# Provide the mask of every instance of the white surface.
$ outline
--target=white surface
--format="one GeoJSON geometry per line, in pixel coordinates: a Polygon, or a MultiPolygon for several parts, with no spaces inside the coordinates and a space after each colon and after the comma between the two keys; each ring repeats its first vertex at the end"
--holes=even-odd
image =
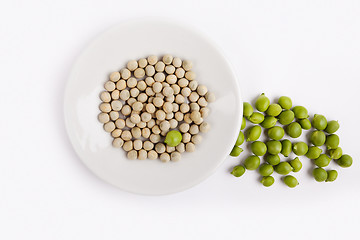
{"type": "Polygon", "coordinates": [[[242,112],[242,104],[237,80],[232,69],[217,48],[203,36],[198,34],[196,30],[191,30],[177,23],[151,18],[132,21],[126,21],[100,34],[81,54],[73,68],[66,89],[64,103],[65,121],[69,136],[75,150],[86,166],[102,179],[124,190],[135,193],[151,195],[158,195],[174,193],[187,189],[199,183],[215,172],[228,155],[237,136],[237,132],[240,128],[242,112]],[[112,138],[109,133],[105,132],[97,117],[99,113],[98,105],[100,104],[99,93],[104,90],[103,85],[111,72],[118,71],[126,66],[127,61],[146,57],[150,54],[161,56],[166,53],[170,53],[182,59],[187,59],[193,62],[193,70],[197,75],[198,84],[204,84],[217,96],[217,100],[209,105],[211,112],[205,120],[211,127],[211,131],[203,135],[203,142],[196,146],[196,151],[192,153],[183,153],[181,161],[164,164],[159,160],[130,161],[123,150],[112,147],[112,138]],[[148,40],[144,42],[142,38],[123,38],[123,32],[133,36],[147,35],[148,40]]]}
{"type": "Polygon", "coordinates": [[[214,1],[185,1],[170,3],[166,1],[140,1],[2,1],[0,12],[0,53],[1,78],[0,97],[2,105],[1,134],[0,201],[0,239],[241,239],[357,239],[360,221],[359,148],[359,122],[360,8],[360,1],[318,1],[314,0],[294,1],[214,1]],[[305,172],[299,172],[301,184],[297,189],[289,189],[278,183],[266,190],[257,184],[257,173],[249,173],[237,180],[226,172],[239,160],[229,158],[213,176],[195,187],[179,194],[157,197],[139,196],[121,191],[101,181],[88,171],[76,156],[67,138],[63,122],[62,108],[64,86],[75,59],[87,43],[102,31],[124,19],[146,15],[167,16],[185,22],[201,29],[221,47],[233,65],[242,85],[244,99],[252,99],[263,90],[272,98],[284,94],[291,96],[296,104],[303,104],[312,113],[320,111],[330,118],[338,119],[341,124],[340,134],[342,148],[352,155],[355,161],[351,169],[341,169],[338,180],[330,185],[312,182],[305,172]]]}

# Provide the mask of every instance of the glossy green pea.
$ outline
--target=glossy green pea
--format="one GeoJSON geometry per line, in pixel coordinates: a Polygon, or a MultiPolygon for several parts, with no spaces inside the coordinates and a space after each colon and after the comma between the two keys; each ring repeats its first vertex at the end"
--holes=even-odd
{"type": "Polygon", "coordinates": [[[311,146],[308,150],[307,154],[306,152],[306,157],[308,157],[310,159],[315,159],[319,157],[322,152],[322,149],[319,148],[315,146],[311,146]]]}
{"type": "Polygon", "coordinates": [[[243,105],[243,116],[248,117],[250,117],[253,113],[253,108],[250,103],[246,102],[244,102],[243,105]]]}
{"type": "Polygon", "coordinates": [[[278,174],[285,175],[289,174],[293,169],[293,167],[287,162],[281,162],[277,165],[276,165],[274,169],[278,174]]]}
{"type": "Polygon", "coordinates": [[[304,119],[302,119],[298,121],[301,126],[304,130],[308,130],[311,129],[312,126],[310,120],[306,118],[304,119]]]}
{"type": "Polygon", "coordinates": [[[342,156],[343,152],[341,147],[337,147],[337,148],[329,150],[329,156],[333,159],[337,160],[338,159],[342,156]]]}
{"type": "Polygon", "coordinates": [[[284,139],[286,140],[282,140],[281,142],[282,146],[281,154],[286,157],[288,157],[292,151],[292,144],[290,140],[284,139]]]}
{"type": "Polygon", "coordinates": [[[253,141],[255,142],[251,143],[251,149],[253,153],[257,156],[262,156],[266,154],[267,150],[266,144],[260,141],[253,141]]]}
{"type": "Polygon", "coordinates": [[[279,115],[282,111],[282,109],[280,105],[275,103],[276,104],[270,104],[267,110],[266,109],[266,114],[270,116],[274,116],[275,117],[279,115]]]}
{"type": "Polygon", "coordinates": [[[278,122],[277,118],[276,118],[272,116],[266,116],[261,124],[262,127],[265,128],[270,128],[276,125],[277,120],[278,122]]]}
{"type": "Polygon", "coordinates": [[[290,175],[286,176],[283,179],[284,183],[289,187],[291,188],[295,188],[298,184],[299,186],[299,184],[298,180],[294,177],[290,175]]]}
{"type": "Polygon", "coordinates": [[[264,118],[264,115],[260,113],[256,112],[254,112],[249,118],[248,116],[248,120],[253,123],[255,124],[259,124],[263,122],[264,118]]]}
{"type": "Polygon", "coordinates": [[[317,114],[315,114],[313,119],[312,122],[312,126],[318,130],[324,130],[327,126],[327,121],[325,117],[325,116],[317,114]]]}
{"type": "Polygon", "coordinates": [[[245,129],[246,125],[246,120],[244,116],[242,119],[241,130],[245,129]]]}
{"type": "Polygon", "coordinates": [[[274,140],[269,140],[271,141],[267,141],[266,144],[268,153],[272,154],[273,155],[279,154],[281,152],[282,148],[281,142],[274,140]]]}
{"type": "Polygon", "coordinates": [[[172,147],[176,147],[182,140],[182,135],[179,131],[175,130],[170,130],[166,135],[166,137],[164,141],[168,146],[172,147]]]}
{"type": "Polygon", "coordinates": [[[315,165],[317,165],[319,167],[325,167],[329,165],[331,160],[331,158],[330,158],[325,154],[321,154],[319,157],[314,160],[315,165]]]}
{"type": "Polygon", "coordinates": [[[300,124],[296,122],[293,122],[289,124],[286,128],[286,132],[289,136],[293,138],[297,138],[301,136],[302,132],[302,129],[300,124]]]}
{"type": "Polygon", "coordinates": [[[272,185],[273,185],[273,184],[275,180],[272,176],[266,176],[262,178],[260,182],[264,185],[262,186],[268,187],[272,185]]]}
{"type": "Polygon", "coordinates": [[[309,117],[308,112],[308,111],[305,107],[301,106],[296,106],[292,108],[293,113],[294,111],[295,117],[295,118],[300,119],[305,119],[309,117]]]}
{"type": "Polygon", "coordinates": [[[329,121],[326,128],[325,129],[326,132],[330,134],[332,134],[336,132],[339,128],[340,127],[338,121],[332,120],[333,121],[329,121]]]}
{"type": "Polygon", "coordinates": [[[318,146],[322,146],[324,144],[326,140],[326,136],[324,132],[322,131],[316,130],[312,132],[310,136],[310,141],[313,145],[318,146]]]}
{"type": "Polygon", "coordinates": [[[282,111],[278,117],[279,122],[283,125],[287,125],[291,123],[294,119],[295,117],[294,113],[290,110],[284,110],[283,113],[282,111]]]}
{"type": "Polygon", "coordinates": [[[292,105],[292,101],[291,98],[290,98],[286,96],[281,96],[278,101],[279,105],[284,109],[291,109],[292,105]]]}
{"type": "Polygon", "coordinates": [[[278,165],[280,162],[280,157],[277,155],[268,154],[267,156],[266,154],[265,160],[270,164],[274,166],[274,165],[278,165]]]}
{"type": "Polygon", "coordinates": [[[235,145],[237,146],[241,146],[239,145],[243,144],[244,140],[244,135],[242,131],[240,131],[237,139],[235,145]]]}
{"type": "Polygon", "coordinates": [[[313,171],[313,177],[314,177],[316,181],[321,182],[325,181],[327,179],[328,175],[326,171],[327,170],[325,170],[322,168],[315,168],[313,171]]]}
{"type": "Polygon", "coordinates": [[[235,176],[235,177],[239,177],[243,175],[245,172],[245,168],[243,166],[239,165],[240,166],[235,166],[232,171],[231,174],[235,176]]]}
{"type": "Polygon", "coordinates": [[[328,135],[326,138],[325,144],[328,150],[331,149],[336,149],[339,145],[339,140],[340,142],[338,135],[334,134],[330,134],[332,135],[328,135]]]}
{"type": "Polygon", "coordinates": [[[292,168],[293,168],[293,172],[299,172],[301,170],[302,166],[302,164],[298,157],[296,157],[296,158],[292,160],[289,162],[292,168]]]}
{"type": "Polygon", "coordinates": [[[336,180],[338,175],[338,172],[335,170],[331,170],[327,171],[327,179],[324,181],[328,182],[332,182],[336,180]]]}
{"type": "Polygon", "coordinates": [[[269,98],[266,97],[264,93],[262,93],[257,99],[255,103],[255,106],[257,110],[261,112],[265,112],[268,108],[270,104],[270,102],[269,98]]]}
{"type": "Polygon", "coordinates": [[[234,146],[230,154],[230,156],[236,157],[240,155],[241,153],[242,151],[243,153],[243,149],[237,146],[234,146]]]}
{"type": "Polygon", "coordinates": [[[353,161],[352,157],[346,154],[343,155],[336,161],[338,165],[344,168],[350,167],[352,165],[353,161]]]}
{"type": "Polygon", "coordinates": [[[249,128],[247,132],[246,133],[246,141],[254,141],[258,139],[260,137],[261,133],[261,127],[259,126],[254,126],[250,128],[249,128]]]}
{"type": "Polygon", "coordinates": [[[301,156],[306,154],[308,151],[308,145],[304,142],[298,142],[294,144],[293,145],[293,151],[297,156],[301,156]]]}
{"type": "Polygon", "coordinates": [[[275,126],[273,127],[268,130],[268,134],[269,138],[276,140],[279,140],[283,138],[284,134],[284,130],[283,128],[278,126],[275,126]]]}
{"type": "Polygon", "coordinates": [[[260,158],[258,156],[252,155],[245,159],[244,164],[246,169],[249,170],[255,170],[259,167],[260,163],[260,158]]]}
{"type": "Polygon", "coordinates": [[[274,170],[272,165],[268,164],[264,163],[266,164],[262,164],[259,168],[259,173],[263,176],[270,176],[273,172],[274,170]]]}

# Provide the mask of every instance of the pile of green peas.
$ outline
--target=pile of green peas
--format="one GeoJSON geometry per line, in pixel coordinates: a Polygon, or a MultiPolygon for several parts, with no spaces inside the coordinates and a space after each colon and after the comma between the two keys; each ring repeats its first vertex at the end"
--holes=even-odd
{"type": "Polygon", "coordinates": [[[293,188],[299,184],[298,180],[289,173],[298,173],[302,168],[302,163],[298,157],[304,156],[314,162],[313,177],[318,182],[331,182],[335,181],[338,175],[337,171],[332,169],[326,170],[325,169],[333,159],[340,167],[346,168],[351,166],[353,161],[350,155],[344,154],[341,147],[339,147],[339,137],[335,133],[340,127],[338,121],[327,121],[325,116],[316,113],[310,121],[308,111],[304,106],[293,106],[291,98],[285,96],[281,96],[276,103],[270,103],[269,98],[263,93],[256,99],[255,108],[248,102],[243,102],[243,117],[240,132],[230,155],[237,158],[243,151],[240,146],[246,142],[250,145],[252,154],[245,159],[242,164],[233,167],[231,173],[236,177],[240,177],[248,170],[257,170],[262,177],[260,181],[265,187],[271,186],[275,181],[274,177],[270,176],[275,172],[284,176],[282,180],[288,187],[293,188]],[[302,134],[304,129],[311,131],[308,143],[300,141],[296,142],[284,138],[285,134],[293,139],[299,138],[302,134]],[[287,158],[292,152],[298,156],[293,159],[286,161],[281,161],[280,154],[287,158]],[[267,140],[264,142],[259,140],[262,132],[266,132],[267,140]],[[265,163],[261,164],[260,156],[264,156],[265,163]],[[320,148],[323,146],[327,147],[325,152],[320,148]],[[245,128],[248,123],[252,124],[245,128]]]}

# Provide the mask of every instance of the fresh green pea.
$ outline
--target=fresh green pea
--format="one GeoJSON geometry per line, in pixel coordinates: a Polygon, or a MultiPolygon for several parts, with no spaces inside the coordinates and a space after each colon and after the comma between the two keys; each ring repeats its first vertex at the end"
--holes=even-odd
{"type": "Polygon", "coordinates": [[[283,128],[278,126],[275,126],[273,127],[268,130],[268,134],[269,138],[276,140],[281,140],[279,139],[283,138],[284,134],[284,130],[283,128]]]}
{"type": "Polygon", "coordinates": [[[324,130],[327,126],[327,121],[325,117],[325,116],[317,114],[315,114],[313,119],[312,122],[312,126],[318,130],[324,130]]]}
{"type": "Polygon", "coordinates": [[[281,154],[286,157],[288,157],[292,151],[292,144],[290,140],[286,139],[281,141],[282,147],[281,154]]]}
{"type": "Polygon", "coordinates": [[[300,124],[296,122],[293,122],[289,124],[286,128],[286,132],[290,137],[295,138],[299,138],[302,133],[302,129],[300,124]]]}
{"type": "Polygon", "coordinates": [[[243,149],[237,146],[234,146],[230,154],[230,156],[235,157],[239,156],[241,153],[242,151],[243,153],[243,149]]]}
{"type": "Polygon", "coordinates": [[[331,170],[327,171],[327,179],[324,181],[328,182],[332,182],[336,180],[338,175],[338,172],[335,170],[331,170]]]}
{"type": "Polygon", "coordinates": [[[249,170],[255,170],[259,167],[260,163],[260,158],[258,156],[252,155],[250,156],[249,157],[245,159],[244,164],[246,169],[249,170]]]}
{"type": "Polygon", "coordinates": [[[339,128],[340,127],[338,121],[332,120],[333,121],[329,121],[326,128],[325,129],[326,132],[330,134],[332,134],[336,132],[339,128]]]}
{"type": "Polygon", "coordinates": [[[332,135],[328,135],[326,138],[325,144],[328,150],[331,149],[336,149],[339,145],[339,140],[340,142],[338,135],[334,134],[330,134],[332,135]]]}
{"type": "Polygon", "coordinates": [[[244,116],[242,119],[241,130],[245,129],[246,125],[246,120],[244,116]]]}
{"type": "Polygon", "coordinates": [[[305,107],[301,106],[296,106],[292,108],[293,113],[294,111],[295,117],[295,118],[300,119],[305,119],[309,117],[308,112],[308,111],[305,107]]]}
{"type": "Polygon", "coordinates": [[[327,170],[325,170],[322,168],[315,168],[313,171],[313,177],[314,177],[316,181],[321,182],[325,181],[327,179],[328,175],[326,171],[327,170]]]}
{"type": "Polygon", "coordinates": [[[340,158],[341,157],[343,152],[341,147],[337,147],[339,148],[329,150],[329,155],[331,158],[336,160],[340,158]]]}
{"type": "Polygon", "coordinates": [[[244,135],[242,131],[240,131],[237,139],[235,145],[237,146],[241,146],[239,145],[243,144],[244,140],[244,135]]]}
{"type": "Polygon", "coordinates": [[[272,116],[266,116],[261,124],[262,127],[265,128],[270,128],[274,126],[275,126],[276,122],[278,121],[277,118],[276,118],[272,116]]]}
{"type": "Polygon", "coordinates": [[[262,93],[257,99],[255,103],[255,106],[257,110],[261,112],[265,112],[268,108],[270,104],[270,102],[269,98],[266,97],[264,93],[262,93]]]}
{"type": "Polygon", "coordinates": [[[264,185],[262,186],[268,187],[272,185],[273,185],[273,184],[275,180],[272,176],[265,176],[265,178],[264,176],[260,182],[264,185]]]}
{"type": "Polygon", "coordinates": [[[353,161],[352,157],[346,154],[343,155],[337,160],[337,164],[342,167],[345,168],[350,167],[352,165],[353,161]]]}
{"type": "Polygon", "coordinates": [[[282,147],[281,142],[275,140],[271,140],[266,142],[267,148],[268,153],[275,155],[280,153],[282,149],[282,147]]]}
{"type": "Polygon", "coordinates": [[[290,161],[290,164],[293,169],[293,172],[299,172],[301,170],[302,166],[302,164],[298,157],[296,157],[296,158],[290,161]]]}
{"type": "Polygon", "coordinates": [[[308,150],[307,154],[306,152],[306,157],[308,157],[310,159],[315,159],[319,157],[322,152],[322,149],[319,148],[315,146],[311,146],[308,150]]]}
{"type": "Polygon", "coordinates": [[[292,105],[292,101],[291,98],[290,98],[286,96],[281,96],[278,101],[279,105],[284,109],[288,109],[287,110],[291,109],[292,105]]]}
{"type": "Polygon", "coordinates": [[[306,154],[308,151],[308,145],[304,142],[298,142],[294,144],[293,145],[293,151],[297,156],[301,156],[306,154]]]}
{"type": "Polygon", "coordinates": [[[267,110],[266,109],[266,114],[270,116],[274,116],[275,117],[279,115],[282,111],[282,109],[280,105],[275,103],[276,104],[270,104],[267,110]]]}
{"type": "Polygon", "coordinates": [[[280,162],[280,157],[277,155],[268,154],[265,158],[268,163],[274,166],[274,165],[278,165],[280,162]]]}
{"type": "Polygon", "coordinates": [[[255,124],[259,124],[263,122],[264,118],[264,115],[260,113],[256,112],[254,112],[249,118],[248,116],[248,120],[253,123],[255,124]]]}
{"type": "Polygon", "coordinates": [[[283,113],[282,111],[278,117],[279,122],[283,125],[287,125],[291,123],[294,119],[295,117],[294,113],[290,110],[284,110],[283,113]]]}
{"type": "Polygon", "coordinates": [[[254,141],[251,145],[251,149],[254,154],[258,156],[262,156],[266,154],[267,149],[266,144],[260,141],[254,141]]]}
{"type": "Polygon", "coordinates": [[[250,117],[253,113],[253,108],[250,103],[246,102],[244,102],[243,105],[243,116],[248,117],[250,117]]]}
{"type": "Polygon", "coordinates": [[[263,176],[269,176],[273,173],[274,169],[273,171],[273,166],[269,164],[266,163],[262,164],[259,168],[259,173],[263,176]]]}
{"type": "Polygon", "coordinates": [[[247,132],[246,141],[254,141],[258,139],[260,137],[261,133],[261,127],[259,126],[254,126],[250,128],[249,128],[247,132]]]}
{"type": "Polygon", "coordinates": [[[293,169],[293,167],[287,162],[280,162],[279,164],[274,167],[274,169],[278,174],[285,175],[289,174],[293,169]]]}
{"type": "Polygon", "coordinates": [[[245,168],[243,166],[239,165],[240,166],[235,166],[232,171],[231,174],[235,176],[235,177],[239,177],[243,175],[245,172],[245,168]]]}
{"type": "Polygon", "coordinates": [[[317,165],[319,167],[325,167],[329,165],[331,160],[331,158],[330,158],[325,154],[321,154],[319,157],[314,160],[315,165],[317,165]]]}
{"type": "Polygon", "coordinates": [[[298,180],[294,177],[290,175],[286,176],[283,179],[284,183],[289,187],[291,188],[295,188],[298,184],[299,186],[299,184],[298,180]]]}
{"type": "Polygon", "coordinates": [[[310,141],[313,145],[318,146],[322,146],[324,144],[326,140],[326,136],[324,132],[322,131],[316,130],[312,132],[310,136],[310,141]]]}
{"type": "Polygon", "coordinates": [[[170,130],[166,135],[164,142],[165,143],[169,146],[171,147],[175,147],[180,144],[180,143],[182,140],[182,135],[179,131],[175,130],[170,130]]]}
{"type": "Polygon", "coordinates": [[[308,130],[311,129],[312,126],[310,120],[306,118],[305,119],[301,119],[298,121],[301,126],[304,130],[308,130]]]}

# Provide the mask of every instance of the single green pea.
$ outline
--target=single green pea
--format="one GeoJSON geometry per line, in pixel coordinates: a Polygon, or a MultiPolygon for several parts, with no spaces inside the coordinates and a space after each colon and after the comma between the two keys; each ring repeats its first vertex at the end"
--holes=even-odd
{"type": "Polygon", "coordinates": [[[292,144],[290,140],[286,139],[281,141],[282,147],[281,154],[286,157],[288,157],[292,151],[292,144]]]}
{"type": "Polygon", "coordinates": [[[284,130],[283,128],[278,126],[275,126],[273,127],[268,130],[268,134],[269,138],[276,140],[279,140],[283,138],[284,136],[284,130]]]}
{"type": "Polygon", "coordinates": [[[255,106],[257,110],[261,112],[265,112],[268,108],[270,104],[270,102],[269,98],[266,97],[264,93],[262,93],[257,99],[255,103],[255,106]]]}
{"type": "Polygon", "coordinates": [[[306,157],[308,157],[310,159],[315,159],[319,157],[322,152],[322,149],[319,148],[315,146],[311,146],[308,150],[307,154],[306,152],[306,157]]]}
{"type": "Polygon", "coordinates": [[[329,156],[333,159],[337,160],[338,159],[342,156],[343,152],[341,147],[337,147],[337,148],[329,150],[329,156]]]}
{"type": "Polygon", "coordinates": [[[246,169],[249,170],[255,170],[259,167],[260,163],[260,158],[258,156],[252,155],[250,156],[249,157],[245,159],[244,164],[246,169]]]}
{"type": "Polygon", "coordinates": [[[308,112],[308,111],[305,107],[301,106],[296,106],[292,108],[293,113],[294,111],[295,117],[295,118],[300,119],[305,119],[309,117],[308,112]]]}
{"type": "Polygon", "coordinates": [[[312,122],[312,126],[318,130],[324,130],[327,126],[327,121],[325,117],[325,116],[317,114],[315,114],[313,119],[312,122]]]}
{"type": "Polygon", "coordinates": [[[171,147],[175,147],[179,144],[181,143],[182,139],[182,134],[178,131],[174,130],[170,130],[166,135],[164,142],[165,143],[169,146],[171,147]]]}
{"type": "Polygon", "coordinates": [[[248,116],[248,120],[253,123],[255,124],[259,124],[263,122],[264,118],[264,115],[258,112],[254,112],[249,118],[248,116]]]}
{"type": "Polygon", "coordinates": [[[336,180],[338,175],[338,172],[335,170],[331,170],[327,171],[327,179],[324,181],[328,182],[332,182],[336,180]]]}
{"type": "Polygon", "coordinates": [[[293,172],[299,172],[301,170],[302,166],[302,164],[298,157],[296,157],[296,158],[290,161],[290,165],[292,166],[293,170],[293,172]]]}
{"type": "Polygon", "coordinates": [[[282,175],[286,175],[290,173],[293,169],[293,167],[287,162],[280,162],[279,164],[274,167],[274,169],[278,174],[282,175]]]}
{"type": "Polygon", "coordinates": [[[324,132],[322,131],[316,130],[312,132],[310,136],[310,141],[313,145],[318,146],[322,146],[324,144],[326,140],[326,136],[324,132]]]}
{"type": "Polygon", "coordinates": [[[290,110],[284,110],[283,113],[282,111],[278,117],[279,122],[283,125],[287,125],[291,123],[294,119],[295,117],[294,113],[290,110]]]}
{"type": "Polygon", "coordinates": [[[267,149],[266,144],[260,141],[255,141],[251,143],[251,149],[254,154],[258,156],[262,156],[266,154],[267,149]]]}
{"type": "Polygon", "coordinates": [[[265,176],[265,178],[264,176],[260,182],[264,185],[262,186],[268,187],[272,185],[273,185],[273,184],[275,180],[272,176],[265,176]]]}
{"type": "Polygon", "coordinates": [[[290,175],[286,176],[283,179],[284,183],[289,187],[291,188],[295,188],[298,184],[299,186],[299,184],[298,180],[294,177],[290,175]]]}
{"type": "Polygon", "coordinates": [[[310,120],[306,118],[305,119],[301,119],[298,121],[301,126],[304,130],[308,130],[311,129],[312,126],[310,120]]]}
{"type": "Polygon", "coordinates": [[[302,132],[302,129],[300,124],[296,122],[293,122],[289,124],[286,128],[286,132],[289,136],[293,138],[297,138],[301,136],[302,132]]]}
{"type": "Polygon", "coordinates": [[[293,151],[297,156],[301,156],[306,154],[308,151],[308,145],[304,142],[298,142],[294,144],[293,145],[293,151]]]}
{"type": "Polygon", "coordinates": [[[329,165],[331,161],[331,158],[329,157],[325,154],[321,154],[319,157],[314,160],[315,165],[317,165],[319,167],[325,167],[329,165]]]}
{"type": "Polygon", "coordinates": [[[274,140],[269,140],[271,141],[267,141],[266,144],[268,153],[275,155],[280,153],[282,149],[282,147],[281,142],[274,140]]]}
{"type": "Polygon", "coordinates": [[[260,137],[261,133],[261,127],[259,126],[254,126],[250,128],[249,128],[247,132],[246,133],[246,141],[254,141],[258,139],[260,137]]]}
{"type": "Polygon", "coordinates": [[[333,121],[329,121],[326,128],[325,129],[326,132],[330,134],[332,134],[336,132],[339,128],[340,127],[338,121],[332,120],[333,121]]]}
{"type": "Polygon", "coordinates": [[[237,146],[234,146],[230,154],[230,156],[235,157],[239,156],[241,153],[242,151],[243,153],[243,149],[237,146]]]}
{"type": "Polygon", "coordinates": [[[292,105],[292,101],[291,98],[290,98],[286,96],[281,96],[278,101],[279,105],[284,109],[288,109],[287,110],[291,109],[292,105]]]}
{"type": "Polygon", "coordinates": [[[280,105],[275,103],[274,104],[270,104],[267,110],[266,109],[266,114],[270,116],[274,116],[275,117],[279,115],[282,111],[282,109],[280,105]]]}
{"type": "Polygon", "coordinates": [[[245,172],[246,171],[244,167],[240,165],[239,166],[235,166],[232,171],[231,174],[235,176],[235,177],[239,177],[243,175],[245,172]]]}
{"type": "Polygon", "coordinates": [[[328,175],[326,171],[327,170],[325,170],[322,168],[315,168],[313,171],[313,177],[314,177],[316,181],[321,182],[325,181],[327,179],[328,175]]]}
{"type": "Polygon", "coordinates": [[[266,163],[262,164],[259,168],[259,173],[263,176],[270,176],[272,174],[274,170],[272,165],[266,163]]]}
{"type": "Polygon", "coordinates": [[[339,140],[340,142],[338,135],[334,134],[333,134],[326,136],[326,139],[325,144],[328,150],[331,149],[336,149],[339,145],[339,140]]]}
{"type": "Polygon", "coordinates": [[[244,140],[244,135],[242,131],[240,131],[237,139],[235,145],[237,146],[241,146],[239,145],[243,144],[244,140]]]}
{"type": "Polygon", "coordinates": [[[352,157],[346,154],[343,155],[336,161],[338,165],[344,168],[350,167],[352,165],[353,161],[352,157]]]}
{"type": "Polygon", "coordinates": [[[266,116],[262,122],[261,125],[264,128],[270,128],[276,125],[277,120],[278,122],[277,118],[276,118],[272,116],[266,116]]]}
{"type": "Polygon", "coordinates": [[[268,154],[265,158],[268,163],[274,166],[274,165],[278,165],[280,162],[280,157],[277,155],[268,154]]]}
{"type": "Polygon", "coordinates": [[[242,119],[241,130],[245,129],[246,125],[246,120],[244,116],[242,119]]]}
{"type": "Polygon", "coordinates": [[[244,102],[243,105],[243,116],[248,117],[250,117],[253,113],[253,108],[250,103],[246,102],[244,102]]]}

